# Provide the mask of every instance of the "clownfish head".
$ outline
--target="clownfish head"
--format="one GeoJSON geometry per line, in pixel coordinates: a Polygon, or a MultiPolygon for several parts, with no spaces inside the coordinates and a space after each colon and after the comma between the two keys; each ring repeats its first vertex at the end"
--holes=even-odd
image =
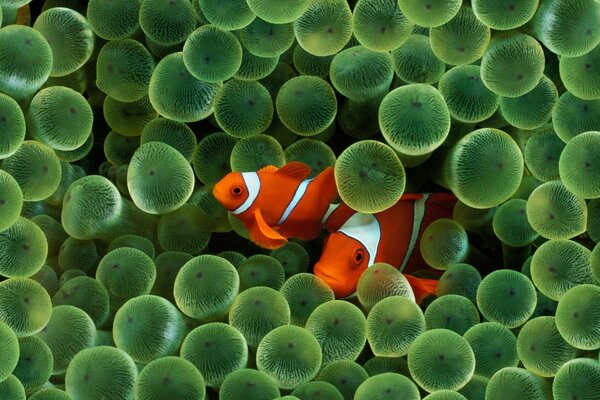
{"type": "Polygon", "coordinates": [[[341,298],[347,297],[355,293],[358,280],[363,272],[367,269],[370,263],[370,254],[361,242],[340,232],[336,232],[329,235],[325,241],[321,257],[314,267],[314,274],[331,287],[336,297],[341,298]]]}
{"type": "Polygon", "coordinates": [[[248,209],[255,201],[260,189],[260,180],[257,173],[253,172],[246,172],[242,173],[236,172],[231,172],[221,179],[213,188],[212,192],[215,198],[228,210],[236,214],[240,214],[248,209]]]}

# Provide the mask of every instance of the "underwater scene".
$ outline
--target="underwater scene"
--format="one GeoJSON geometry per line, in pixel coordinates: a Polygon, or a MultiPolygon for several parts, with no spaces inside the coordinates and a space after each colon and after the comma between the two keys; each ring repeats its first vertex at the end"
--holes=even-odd
{"type": "Polygon", "coordinates": [[[600,400],[600,0],[0,0],[0,400],[600,400]]]}

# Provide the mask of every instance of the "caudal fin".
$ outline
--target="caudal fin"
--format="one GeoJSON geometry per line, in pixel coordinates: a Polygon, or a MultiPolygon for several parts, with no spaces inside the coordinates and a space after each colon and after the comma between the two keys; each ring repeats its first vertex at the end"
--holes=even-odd
{"type": "Polygon", "coordinates": [[[315,181],[318,182],[320,189],[320,195],[323,196],[323,200],[327,202],[327,204],[334,203],[337,199],[339,195],[338,194],[335,178],[334,172],[334,168],[330,166],[316,176],[315,181]]]}
{"type": "Polygon", "coordinates": [[[418,278],[408,274],[404,274],[404,276],[408,281],[413,290],[415,297],[416,302],[419,304],[425,298],[430,295],[435,295],[438,282],[437,280],[429,279],[418,278]]]}

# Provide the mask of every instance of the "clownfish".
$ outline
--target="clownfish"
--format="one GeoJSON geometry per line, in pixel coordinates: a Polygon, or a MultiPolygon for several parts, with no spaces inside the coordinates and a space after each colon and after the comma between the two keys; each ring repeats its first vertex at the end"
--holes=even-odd
{"type": "Polygon", "coordinates": [[[399,269],[409,281],[418,303],[429,294],[435,294],[437,280],[416,278],[407,273],[426,266],[419,249],[422,232],[430,223],[439,218],[452,218],[452,212],[457,199],[452,193],[437,193],[433,194],[406,194],[391,208],[375,214],[366,214],[354,211],[345,204],[331,205],[321,221],[330,233],[325,240],[321,256],[314,268],[314,273],[331,287],[337,298],[343,298],[351,296],[355,293],[358,280],[363,272],[375,263],[387,263],[399,269]]]}
{"type": "Polygon", "coordinates": [[[311,172],[310,167],[300,162],[291,162],[282,167],[268,166],[256,172],[233,172],[228,174],[213,187],[213,195],[225,208],[243,222],[249,233],[250,239],[258,245],[267,249],[273,249],[283,246],[291,237],[305,240],[317,239],[322,230],[321,220],[329,208],[330,204],[336,200],[338,196],[333,167],[329,167],[313,178],[307,179],[311,172]]]}

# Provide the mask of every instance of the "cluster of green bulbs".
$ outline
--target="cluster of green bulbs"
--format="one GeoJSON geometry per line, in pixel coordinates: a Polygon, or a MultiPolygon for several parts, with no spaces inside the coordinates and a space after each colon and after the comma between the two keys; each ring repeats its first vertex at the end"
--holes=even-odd
{"type": "Polygon", "coordinates": [[[0,0],[0,400],[35,400],[317,400],[563,400],[600,398],[600,180],[600,0],[39,0],[0,0]],[[310,269],[320,254],[321,241],[292,241],[269,253],[249,243],[247,229],[212,196],[212,186],[231,171],[245,172],[293,161],[308,163],[313,176],[333,165],[340,198],[357,211],[373,214],[393,206],[404,193],[452,191],[458,199],[452,219],[439,219],[426,227],[419,251],[428,265],[414,275],[439,278],[437,294],[416,305],[405,277],[391,265],[375,264],[360,277],[355,298],[340,300],[310,269]]]}

